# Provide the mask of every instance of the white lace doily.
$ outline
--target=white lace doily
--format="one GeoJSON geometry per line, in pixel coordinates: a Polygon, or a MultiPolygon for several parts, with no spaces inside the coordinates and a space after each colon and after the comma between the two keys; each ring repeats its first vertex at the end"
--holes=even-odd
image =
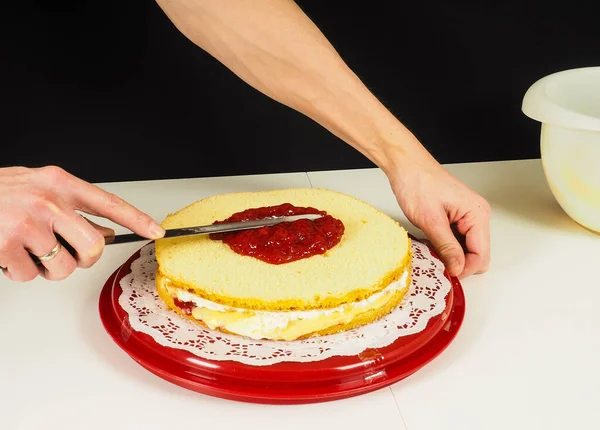
{"type": "Polygon", "coordinates": [[[153,243],[142,248],[140,257],[131,264],[132,272],[119,281],[123,291],[119,298],[119,304],[128,314],[131,327],[135,330],[150,335],[159,345],[185,350],[205,359],[216,360],[232,360],[247,364],[260,366],[283,362],[306,362],[322,360],[335,356],[346,356],[357,355],[367,349],[384,347],[392,343],[400,337],[416,333],[424,329],[431,318],[440,314],[446,307],[445,298],[451,288],[451,283],[444,275],[444,263],[433,257],[426,244],[413,240],[412,248],[413,254],[412,285],[401,305],[388,315],[376,322],[342,333],[296,341],[258,341],[210,330],[180,316],[168,308],[156,293],[155,280],[156,263],[153,243]]]}

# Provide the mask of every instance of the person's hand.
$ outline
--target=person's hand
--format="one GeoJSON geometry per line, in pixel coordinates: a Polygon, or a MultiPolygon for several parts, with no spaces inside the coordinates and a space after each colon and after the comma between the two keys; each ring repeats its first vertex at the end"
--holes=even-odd
{"type": "Polygon", "coordinates": [[[113,230],[96,225],[82,216],[77,211],[106,218],[150,239],[160,238],[164,233],[163,228],[149,216],[117,197],[54,166],[39,168],[9,167],[0,169],[0,267],[9,279],[19,282],[27,282],[40,275],[50,280],[61,280],[66,278],[78,267],[87,268],[96,263],[102,254],[105,243],[104,237],[111,235],[113,230]],[[77,252],[73,256],[63,247],[58,246],[57,235],[61,236],[77,252]],[[38,266],[30,254],[39,257],[49,256],[38,266]]]}
{"type": "Polygon", "coordinates": [[[401,208],[411,223],[423,231],[444,263],[449,274],[461,278],[487,271],[490,263],[490,206],[486,200],[462,183],[428,155],[424,155],[418,159],[414,158],[410,162],[394,169],[388,175],[393,190],[401,208]]]}

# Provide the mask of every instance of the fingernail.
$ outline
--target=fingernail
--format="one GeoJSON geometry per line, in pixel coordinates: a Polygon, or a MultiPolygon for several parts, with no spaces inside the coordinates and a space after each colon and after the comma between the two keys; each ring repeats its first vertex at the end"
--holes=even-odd
{"type": "Polygon", "coordinates": [[[156,238],[161,238],[165,233],[165,231],[160,224],[156,223],[153,223],[150,227],[150,233],[153,238],[158,239],[156,238]]]}

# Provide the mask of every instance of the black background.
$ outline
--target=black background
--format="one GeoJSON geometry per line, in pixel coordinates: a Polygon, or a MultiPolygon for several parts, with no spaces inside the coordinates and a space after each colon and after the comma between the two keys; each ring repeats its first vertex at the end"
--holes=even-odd
{"type": "MultiPolygon", "coordinates": [[[[19,0],[2,7],[1,24],[1,166],[56,164],[89,181],[106,181],[211,176],[365,167],[373,167],[362,155],[304,116],[259,94],[179,33],[153,1],[98,1],[72,0],[62,2],[19,0]]],[[[539,157],[539,125],[522,114],[519,106],[526,89],[540,77],[566,68],[600,65],[600,28],[597,1],[550,2],[546,1],[356,1],[298,1],[369,88],[412,130],[441,163],[533,158],[539,157]]]]}

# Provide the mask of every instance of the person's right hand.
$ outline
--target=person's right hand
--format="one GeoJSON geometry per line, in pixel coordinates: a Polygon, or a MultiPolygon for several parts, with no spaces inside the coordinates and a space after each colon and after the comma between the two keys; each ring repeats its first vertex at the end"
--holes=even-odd
{"type": "Polygon", "coordinates": [[[149,216],[116,196],[78,178],[55,166],[38,168],[12,167],[0,168],[0,267],[9,279],[19,282],[27,282],[40,275],[50,280],[62,280],[69,276],[77,267],[88,268],[97,262],[103,251],[105,243],[104,237],[111,234],[111,230],[97,225],[86,219],[76,211],[106,218],[150,239],[157,239],[164,235],[164,229],[149,216]],[[37,266],[30,253],[38,257],[51,254],[58,242],[56,235],[60,236],[74,248],[76,255],[72,255],[63,247],[51,258],[37,266]]]}

